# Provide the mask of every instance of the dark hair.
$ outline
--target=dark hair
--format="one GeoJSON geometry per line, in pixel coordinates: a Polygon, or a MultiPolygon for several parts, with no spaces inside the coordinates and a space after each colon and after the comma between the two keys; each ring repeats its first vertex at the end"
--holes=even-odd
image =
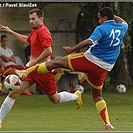
{"type": "Polygon", "coordinates": [[[102,8],[98,11],[103,18],[105,16],[109,19],[107,20],[112,20],[114,18],[114,14],[113,10],[109,7],[104,7],[102,8]]]}
{"type": "Polygon", "coordinates": [[[9,38],[5,35],[1,35],[1,40],[4,38],[9,38]]]}
{"type": "Polygon", "coordinates": [[[44,15],[43,11],[39,10],[41,9],[35,8],[31,10],[28,12],[29,15],[35,13],[36,13],[39,18],[42,17],[44,17],[44,15]]]}

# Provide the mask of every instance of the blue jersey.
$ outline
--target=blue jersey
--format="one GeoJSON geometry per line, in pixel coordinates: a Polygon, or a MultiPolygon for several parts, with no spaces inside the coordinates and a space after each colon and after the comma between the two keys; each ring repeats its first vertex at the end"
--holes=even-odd
{"type": "MultiPolygon", "coordinates": [[[[108,64],[113,65],[116,61],[120,52],[120,45],[121,45],[126,32],[128,28],[128,27],[127,23],[117,23],[113,20],[108,20],[110,21],[106,21],[101,25],[96,27],[95,29],[89,38],[93,43],[94,44],[90,47],[89,52],[94,56],[100,60],[108,64]]],[[[88,51],[86,51],[86,57],[88,51]]],[[[96,62],[94,61],[93,61],[94,63],[96,62]]]]}

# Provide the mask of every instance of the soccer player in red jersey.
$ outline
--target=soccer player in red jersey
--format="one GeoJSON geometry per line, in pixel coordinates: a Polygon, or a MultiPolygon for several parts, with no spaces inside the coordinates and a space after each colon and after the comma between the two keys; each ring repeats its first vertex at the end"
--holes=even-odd
{"type": "MultiPolygon", "coordinates": [[[[30,61],[26,64],[26,68],[25,69],[34,65],[37,64],[41,63],[45,61],[49,61],[52,60],[52,39],[51,34],[47,27],[45,26],[43,22],[44,18],[44,13],[39,9],[35,8],[35,9],[30,10],[28,14],[29,14],[29,20],[32,30],[29,36],[22,35],[12,30],[8,27],[1,25],[0,24],[0,28],[6,31],[13,36],[23,43],[29,45],[31,45],[31,52],[30,61]]],[[[42,89],[39,91],[43,91],[53,103],[58,103],[63,102],[74,101],[76,105],[77,110],[78,109],[82,106],[81,92],[77,91],[73,94],[65,91],[59,93],[57,92],[56,83],[53,72],[50,72],[46,74],[31,74],[23,81],[22,82],[20,89],[15,91],[11,91],[6,98],[3,103],[0,110],[0,128],[2,128],[2,121],[6,115],[11,109],[17,97],[26,89],[31,85],[36,82],[40,86],[38,87],[42,89]]]]}

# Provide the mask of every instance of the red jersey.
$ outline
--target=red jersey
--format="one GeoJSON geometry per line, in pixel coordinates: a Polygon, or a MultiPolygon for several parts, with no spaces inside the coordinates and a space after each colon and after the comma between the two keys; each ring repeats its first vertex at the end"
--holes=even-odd
{"type": "MultiPolygon", "coordinates": [[[[44,51],[44,48],[49,46],[52,47],[52,37],[50,31],[46,28],[44,24],[42,24],[37,30],[33,29],[30,34],[28,38],[27,39],[27,40],[31,46],[31,52],[30,61],[29,63],[33,61],[31,60],[34,60],[39,57],[42,52],[44,51]]],[[[38,83],[38,89],[44,92],[48,95],[52,95],[56,93],[57,91],[55,77],[54,79],[54,74],[51,72],[50,72],[46,74],[29,74],[27,78],[27,80],[29,80],[31,86],[34,82],[38,83]]],[[[51,55],[47,58],[46,58],[40,62],[39,63],[50,60],[52,59],[52,55],[51,55]]],[[[27,69],[26,67],[25,69],[27,69]]],[[[28,64],[27,65],[28,67],[28,64]]]]}
{"type": "MultiPolygon", "coordinates": [[[[33,59],[34,60],[38,57],[39,57],[42,52],[43,52],[44,48],[48,46],[52,47],[52,37],[50,32],[47,27],[43,24],[37,29],[38,30],[34,29],[32,30],[28,38],[27,39],[27,40],[31,46],[31,55],[30,59],[31,63],[33,59]]],[[[46,59],[42,60],[44,61],[39,62],[39,63],[50,60],[52,59],[52,55],[50,56],[46,59]]]]}

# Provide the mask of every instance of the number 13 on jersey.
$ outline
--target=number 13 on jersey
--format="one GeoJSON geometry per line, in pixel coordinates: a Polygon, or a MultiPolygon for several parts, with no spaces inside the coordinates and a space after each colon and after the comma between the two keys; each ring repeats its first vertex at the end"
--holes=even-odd
{"type": "Polygon", "coordinates": [[[111,46],[116,46],[120,43],[120,39],[119,39],[121,32],[121,31],[117,29],[117,30],[112,29],[109,37],[112,38],[110,45],[111,46]]]}

